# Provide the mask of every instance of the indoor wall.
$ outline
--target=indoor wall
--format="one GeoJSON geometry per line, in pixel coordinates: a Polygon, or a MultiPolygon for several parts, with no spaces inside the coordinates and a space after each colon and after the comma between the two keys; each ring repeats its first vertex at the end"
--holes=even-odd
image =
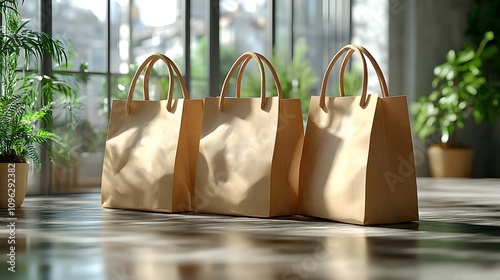
{"type": "MultiPolygon", "coordinates": [[[[407,95],[410,103],[414,101],[420,96],[429,94],[432,88],[431,83],[434,77],[433,68],[445,61],[446,54],[450,49],[461,50],[467,40],[465,33],[467,26],[467,17],[474,0],[389,0],[389,46],[388,50],[389,64],[389,86],[392,93],[401,93],[407,95]]],[[[499,122],[494,128],[486,124],[476,125],[472,120],[468,120],[466,127],[458,137],[463,144],[473,147],[476,152],[472,174],[473,177],[500,177],[500,126],[499,122]]],[[[415,153],[417,168],[417,176],[429,176],[428,166],[426,156],[426,147],[433,143],[433,137],[423,142],[415,138],[415,153]]]]}

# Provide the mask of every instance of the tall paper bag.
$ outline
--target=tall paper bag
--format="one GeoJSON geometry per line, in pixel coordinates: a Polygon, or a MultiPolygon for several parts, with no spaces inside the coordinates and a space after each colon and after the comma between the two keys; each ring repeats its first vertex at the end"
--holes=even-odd
{"type": "Polygon", "coordinates": [[[418,220],[418,206],[415,168],[406,96],[389,96],[387,86],[380,68],[369,52],[361,46],[347,45],[335,55],[328,66],[323,79],[320,96],[311,97],[310,110],[307,123],[300,172],[300,212],[305,215],[324,218],[336,221],[364,225],[406,222],[418,220]],[[343,75],[348,60],[354,51],[360,55],[363,68],[362,96],[344,96],[343,75]],[[341,97],[325,97],[328,77],[336,61],[347,51],[347,55],[341,68],[341,97]],[[367,71],[365,56],[369,58],[377,73],[382,91],[382,98],[375,94],[367,94],[367,71]]]}
{"type": "Polygon", "coordinates": [[[103,168],[101,201],[103,207],[162,212],[176,212],[191,211],[197,158],[203,113],[203,100],[190,100],[183,78],[175,64],[166,56],[156,53],[147,58],[137,70],[133,78],[129,91],[127,100],[114,100],[112,105],[107,136],[103,168]],[[154,63],[159,60],[163,61],[169,69],[169,81],[170,85],[167,100],[155,101],[149,100],[149,77],[154,63]],[[144,78],[144,100],[132,100],[135,85],[141,73],[148,65],[144,78]],[[173,99],[174,78],[172,71],[177,75],[184,99],[173,99]]]}
{"type": "Polygon", "coordinates": [[[262,55],[250,52],[244,54],[237,59],[226,77],[220,97],[206,97],[205,108],[196,178],[194,206],[197,212],[260,217],[266,217],[297,214],[298,175],[303,137],[303,125],[299,99],[283,99],[278,77],[269,61],[262,55]],[[255,59],[261,74],[261,98],[239,98],[239,89],[244,69],[250,59],[255,59]],[[273,76],[278,96],[266,97],[265,73],[262,62],[267,65],[273,76]],[[243,64],[237,79],[237,90],[235,98],[225,97],[231,76],[241,64],[243,64]]]}

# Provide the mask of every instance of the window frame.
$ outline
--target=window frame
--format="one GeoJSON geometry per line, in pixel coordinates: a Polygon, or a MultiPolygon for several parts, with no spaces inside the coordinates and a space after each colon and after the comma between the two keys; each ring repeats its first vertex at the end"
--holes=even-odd
{"type": "MultiPolygon", "coordinates": [[[[208,85],[207,92],[215,96],[222,84],[222,78],[219,73],[220,64],[219,19],[219,8],[220,0],[211,0],[205,10],[208,21],[208,28],[207,32],[209,65],[207,71],[208,85]]],[[[268,15],[270,22],[268,33],[270,43],[267,48],[270,55],[277,44],[276,40],[277,12],[281,10],[284,14],[287,36],[288,40],[279,43],[286,44],[285,48],[289,50],[287,59],[291,60],[293,56],[293,44],[297,38],[294,23],[294,16],[296,12],[296,1],[278,0],[268,0],[268,15]]],[[[184,46],[184,65],[185,69],[183,78],[189,91],[191,85],[191,52],[190,48],[191,42],[191,0],[180,1],[182,17],[182,39],[184,46]]],[[[122,76],[123,74],[111,72],[111,34],[112,30],[111,13],[111,0],[106,0],[106,72],[87,72],[91,75],[104,76],[106,83],[107,99],[111,101],[111,82],[114,77],[122,76]]],[[[51,169],[50,160],[46,149],[42,149],[42,165],[40,173],[39,192],[29,194],[52,194],[51,169]]],[[[39,0],[39,21],[42,32],[52,35],[52,0],[39,0]]],[[[69,74],[77,74],[77,71],[53,71],[51,59],[44,59],[41,65],[40,74],[60,73],[69,74]]],[[[349,23],[347,33],[350,37],[350,12],[346,15],[344,10],[336,12],[342,22],[349,23]]],[[[346,43],[345,38],[333,37],[333,47],[346,43]]],[[[329,0],[319,0],[324,8],[333,9],[329,0]]],[[[322,24],[333,24],[330,20],[330,11],[328,11],[328,18],[324,20],[322,24]]],[[[327,38],[327,49],[332,45],[332,38],[327,38]]],[[[350,7],[352,0],[347,0],[348,3],[344,3],[344,7],[350,7]]],[[[108,119],[112,104],[108,101],[108,119]]],[[[317,67],[323,68],[329,61],[323,61],[323,65],[317,67]]],[[[328,50],[323,50],[323,56],[327,55],[328,50]]],[[[135,0],[129,0],[130,4],[135,0]]],[[[101,191],[97,187],[96,191],[101,191]]],[[[332,34],[323,34],[327,36],[332,34]]]]}

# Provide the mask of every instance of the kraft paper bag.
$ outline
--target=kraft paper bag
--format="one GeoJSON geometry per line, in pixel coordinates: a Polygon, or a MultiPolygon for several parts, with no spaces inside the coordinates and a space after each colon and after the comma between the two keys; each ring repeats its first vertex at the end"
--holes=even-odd
{"type": "Polygon", "coordinates": [[[198,212],[259,217],[266,217],[297,214],[298,176],[303,138],[303,125],[300,101],[296,99],[283,99],[281,87],[275,71],[269,61],[260,54],[249,52],[239,57],[231,68],[224,82],[220,97],[206,97],[196,177],[194,207],[198,212]],[[261,87],[260,98],[238,98],[243,72],[248,62],[252,59],[256,61],[261,74],[261,87]],[[278,96],[266,97],[265,71],[263,67],[263,62],[267,65],[274,79],[278,96]],[[236,98],[225,97],[231,77],[240,65],[242,64],[237,80],[236,98]]]}
{"type": "Polygon", "coordinates": [[[114,100],[112,104],[105,150],[102,180],[102,206],[108,208],[115,208],[162,212],[179,212],[192,210],[192,197],[194,189],[195,172],[203,114],[203,100],[190,100],[182,75],[174,63],[166,56],[156,53],[147,58],[137,70],[131,83],[127,100],[114,100]],[[154,64],[158,60],[164,61],[169,70],[169,90],[167,100],[155,101],[149,100],[149,77],[154,64]],[[146,66],[148,67],[144,76],[144,100],[132,100],[134,91],[135,85],[141,73],[146,66]],[[173,99],[174,85],[174,77],[172,70],[177,75],[184,99],[173,99]]]}
{"type": "Polygon", "coordinates": [[[370,53],[360,46],[347,45],[334,56],[327,68],[323,80],[320,96],[311,97],[310,110],[307,123],[300,172],[300,188],[299,197],[301,214],[329,219],[335,221],[364,225],[375,224],[398,223],[419,220],[415,166],[406,96],[389,96],[387,85],[379,66],[370,53]],[[347,62],[354,51],[360,55],[363,67],[363,79],[361,96],[345,96],[343,85],[343,75],[347,62]],[[325,97],[328,78],[334,65],[343,53],[347,53],[340,70],[341,97],[325,97]],[[364,56],[369,58],[375,69],[381,86],[382,98],[375,94],[367,94],[367,68],[364,56]]]}

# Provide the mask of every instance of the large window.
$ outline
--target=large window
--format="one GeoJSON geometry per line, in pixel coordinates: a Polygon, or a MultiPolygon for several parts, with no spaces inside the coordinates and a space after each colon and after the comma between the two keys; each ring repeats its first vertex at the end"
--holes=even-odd
{"type": "MultiPolygon", "coordinates": [[[[80,123],[75,129],[61,125],[55,129],[70,149],[60,152],[70,156],[56,158],[52,164],[45,164],[36,176],[31,176],[29,193],[50,193],[99,190],[107,123],[111,100],[126,98],[132,76],[138,64],[153,52],[161,52],[170,57],[179,67],[188,85],[191,97],[200,98],[209,95],[217,95],[227,71],[236,58],[245,51],[258,51],[269,57],[274,55],[286,65],[290,63],[299,41],[306,41],[307,51],[303,59],[312,66],[314,73],[320,78],[330,57],[339,46],[348,42],[350,34],[350,1],[310,0],[291,1],[285,0],[220,0],[216,1],[194,0],[44,0],[25,2],[22,14],[31,19],[34,27],[38,27],[64,42],[68,53],[68,65],[62,66],[53,65],[53,73],[62,79],[68,79],[76,89],[81,106],[78,112],[80,123]],[[51,12],[38,13],[43,8],[51,12]],[[51,174],[49,178],[39,174],[51,174]],[[49,26],[39,22],[50,22],[49,26]]],[[[156,78],[151,80],[151,96],[156,99],[165,98],[162,82],[166,69],[159,64],[156,78]]],[[[320,84],[318,80],[309,94],[316,94],[320,84]]]]}

